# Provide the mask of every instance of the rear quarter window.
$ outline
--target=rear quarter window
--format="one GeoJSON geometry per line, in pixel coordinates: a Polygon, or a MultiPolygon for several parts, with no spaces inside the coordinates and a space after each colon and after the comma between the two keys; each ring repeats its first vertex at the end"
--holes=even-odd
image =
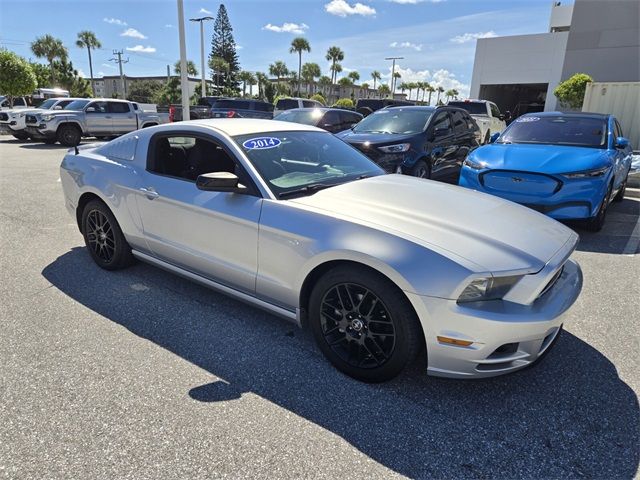
{"type": "Polygon", "coordinates": [[[293,99],[281,99],[277,101],[276,105],[276,109],[281,110],[286,110],[296,108],[298,108],[298,101],[293,99]]]}

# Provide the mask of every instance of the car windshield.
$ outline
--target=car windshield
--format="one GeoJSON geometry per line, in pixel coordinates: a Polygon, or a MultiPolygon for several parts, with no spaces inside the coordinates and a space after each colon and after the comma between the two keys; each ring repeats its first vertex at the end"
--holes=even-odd
{"type": "Polygon", "coordinates": [[[44,109],[49,109],[58,101],[53,99],[49,99],[47,100],[46,100],[39,105],[39,108],[44,109]]]}
{"type": "Polygon", "coordinates": [[[275,116],[274,120],[286,121],[291,122],[311,125],[315,125],[323,115],[324,111],[316,109],[310,110],[294,110],[285,111],[275,116]]]}
{"type": "Polygon", "coordinates": [[[452,106],[466,110],[469,114],[476,115],[487,115],[487,109],[486,104],[479,102],[470,102],[458,101],[448,102],[448,106],[452,106]]]}
{"type": "Polygon", "coordinates": [[[91,101],[89,100],[75,100],[67,105],[64,109],[67,110],[81,110],[91,101]]]}
{"type": "Polygon", "coordinates": [[[358,123],[352,130],[356,133],[380,133],[403,134],[411,134],[423,132],[427,123],[434,110],[419,109],[409,108],[410,109],[398,108],[387,109],[379,110],[368,116],[358,123]]]}
{"type": "Polygon", "coordinates": [[[325,188],[349,182],[361,178],[384,174],[383,170],[357,150],[328,132],[278,131],[235,136],[234,139],[266,182],[275,195],[281,198],[312,193],[316,187],[325,188]]]}
{"type": "Polygon", "coordinates": [[[528,116],[518,117],[499,138],[498,143],[513,143],[546,144],[576,146],[601,148],[605,146],[607,129],[605,120],[591,117],[567,116],[528,116]]]}

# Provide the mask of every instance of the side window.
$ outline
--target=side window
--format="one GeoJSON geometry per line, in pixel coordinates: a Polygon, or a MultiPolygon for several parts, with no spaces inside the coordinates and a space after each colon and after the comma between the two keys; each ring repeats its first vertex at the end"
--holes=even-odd
{"type": "Polygon", "coordinates": [[[64,101],[59,101],[54,108],[57,109],[63,109],[73,101],[71,100],[66,100],[64,101]]]}
{"type": "Polygon", "coordinates": [[[462,133],[466,132],[467,128],[464,116],[462,112],[454,110],[451,115],[454,131],[457,133],[462,133]]]}
{"type": "Polygon", "coordinates": [[[120,102],[108,102],[108,111],[111,113],[121,114],[124,113],[128,113],[130,112],[130,108],[128,103],[120,102]]]}
{"type": "Polygon", "coordinates": [[[501,114],[500,111],[496,105],[492,103],[489,103],[490,107],[492,116],[496,118],[499,118],[501,114]]]}
{"type": "Polygon", "coordinates": [[[318,107],[318,105],[315,101],[307,100],[303,100],[302,103],[304,108],[313,108],[318,107]]]}
{"type": "Polygon", "coordinates": [[[615,137],[624,137],[624,135],[621,127],[616,118],[615,120],[615,137]]]}
{"type": "Polygon", "coordinates": [[[325,114],[322,118],[322,119],[319,123],[320,126],[326,125],[335,126],[339,125],[341,122],[340,116],[339,116],[338,112],[334,111],[329,111],[325,113],[325,114]]]}
{"type": "Polygon", "coordinates": [[[22,97],[18,97],[14,99],[14,104],[13,102],[14,107],[17,106],[27,106],[24,98],[22,97]]]}
{"type": "Polygon", "coordinates": [[[157,136],[152,138],[147,161],[147,171],[154,173],[178,178],[188,181],[195,182],[198,176],[205,173],[220,172],[228,172],[238,174],[235,160],[215,141],[182,134],[173,136],[157,136]]]}
{"type": "Polygon", "coordinates": [[[436,129],[443,130],[449,130],[449,132],[452,128],[448,113],[444,110],[443,112],[437,113],[434,119],[433,124],[433,128],[434,132],[436,129]]]}
{"type": "Polygon", "coordinates": [[[108,113],[107,102],[101,101],[95,101],[97,102],[92,102],[88,104],[86,109],[86,113],[90,114],[95,113],[108,113]]]}
{"type": "Polygon", "coordinates": [[[351,112],[345,112],[347,111],[343,112],[340,112],[341,120],[342,127],[346,129],[359,122],[359,117],[351,112]]]}

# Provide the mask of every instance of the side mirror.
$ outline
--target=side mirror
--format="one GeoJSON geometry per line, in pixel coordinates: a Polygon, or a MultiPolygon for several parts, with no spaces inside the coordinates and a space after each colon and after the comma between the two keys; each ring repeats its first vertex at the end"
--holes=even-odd
{"type": "Polygon", "coordinates": [[[198,176],[196,182],[196,186],[199,190],[219,192],[241,192],[247,188],[239,183],[239,179],[235,174],[228,172],[213,172],[204,174],[198,176]]]}
{"type": "Polygon", "coordinates": [[[627,148],[629,145],[629,141],[627,138],[623,137],[617,137],[615,141],[615,148],[622,149],[627,148]]]}
{"type": "Polygon", "coordinates": [[[489,143],[495,143],[499,137],[500,135],[500,133],[498,131],[490,136],[489,143]]]}

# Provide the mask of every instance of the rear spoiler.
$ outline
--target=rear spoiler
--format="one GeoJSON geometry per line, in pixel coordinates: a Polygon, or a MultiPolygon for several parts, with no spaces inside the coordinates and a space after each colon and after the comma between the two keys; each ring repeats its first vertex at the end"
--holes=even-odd
{"type": "MultiPolygon", "coordinates": [[[[97,148],[103,145],[108,142],[92,142],[94,143],[85,144],[78,146],[74,146],[73,148],[75,155],[78,155],[81,150],[87,150],[97,148]]],[[[71,153],[71,149],[69,149],[67,153],[71,153]]]]}

